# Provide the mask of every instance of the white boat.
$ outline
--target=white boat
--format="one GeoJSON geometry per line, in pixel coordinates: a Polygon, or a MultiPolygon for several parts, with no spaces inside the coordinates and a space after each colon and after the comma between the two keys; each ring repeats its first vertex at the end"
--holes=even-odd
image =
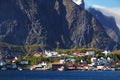
{"type": "Polygon", "coordinates": [[[64,70],[64,66],[60,66],[62,67],[58,68],[58,71],[63,71],[64,70]]]}
{"type": "Polygon", "coordinates": [[[18,70],[22,71],[22,68],[18,67],[18,70]]]}
{"type": "Polygon", "coordinates": [[[30,69],[31,70],[33,70],[32,66],[30,69]]]}

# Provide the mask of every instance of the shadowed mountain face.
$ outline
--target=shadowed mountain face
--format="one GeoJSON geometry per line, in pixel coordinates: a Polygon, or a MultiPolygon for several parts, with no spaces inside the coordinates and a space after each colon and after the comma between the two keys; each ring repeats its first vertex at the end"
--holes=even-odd
{"type": "Polygon", "coordinates": [[[116,42],[120,42],[120,31],[117,25],[116,24],[115,19],[111,16],[106,16],[100,12],[100,11],[93,8],[89,8],[88,10],[91,14],[92,13],[93,16],[97,19],[98,19],[101,24],[102,24],[110,38],[114,40],[116,42]]]}
{"type": "Polygon", "coordinates": [[[31,44],[42,44],[49,48],[56,48],[57,44],[60,48],[82,47],[93,47],[103,49],[114,49],[118,48],[118,43],[111,38],[106,32],[105,28],[88,12],[84,9],[84,2],[80,5],[79,6],[75,4],[72,0],[0,0],[0,41],[12,44],[20,45],[31,44]]]}

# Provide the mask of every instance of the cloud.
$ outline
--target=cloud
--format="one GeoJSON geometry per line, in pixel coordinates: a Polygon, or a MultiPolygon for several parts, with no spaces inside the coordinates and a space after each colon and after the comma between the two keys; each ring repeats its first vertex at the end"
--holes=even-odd
{"type": "Polygon", "coordinates": [[[96,9],[102,12],[104,15],[109,16],[113,16],[115,18],[116,22],[116,23],[118,26],[120,30],[120,8],[109,8],[102,6],[96,5],[92,5],[91,7],[96,9]]]}
{"type": "Polygon", "coordinates": [[[82,4],[82,0],[71,0],[78,5],[82,4]]]}

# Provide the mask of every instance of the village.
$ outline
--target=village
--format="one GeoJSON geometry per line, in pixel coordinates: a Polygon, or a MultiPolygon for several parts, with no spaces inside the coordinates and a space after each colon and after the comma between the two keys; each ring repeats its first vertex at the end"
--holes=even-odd
{"type": "Polygon", "coordinates": [[[119,65],[120,65],[119,61],[115,58],[113,57],[117,57],[113,55],[113,53],[108,50],[102,51],[99,53],[93,50],[85,51],[82,52],[78,50],[76,50],[68,54],[68,53],[63,51],[63,52],[56,51],[44,50],[44,52],[37,52],[33,54],[28,55],[20,57],[14,56],[16,57],[14,57],[10,60],[8,60],[8,61],[1,58],[0,61],[0,70],[21,70],[19,71],[24,70],[56,70],[60,71],[73,70],[78,70],[83,71],[90,70],[88,71],[105,70],[118,70],[120,69],[119,65]]]}

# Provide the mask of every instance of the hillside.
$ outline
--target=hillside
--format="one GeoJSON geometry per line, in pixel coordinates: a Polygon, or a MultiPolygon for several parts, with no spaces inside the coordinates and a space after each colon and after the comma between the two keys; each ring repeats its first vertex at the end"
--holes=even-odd
{"type": "MultiPolygon", "coordinates": [[[[32,45],[36,44],[45,45],[44,48],[48,48],[52,49],[57,47],[60,48],[64,48],[83,47],[89,47],[103,49],[109,49],[111,50],[120,48],[119,45],[119,43],[110,38],[102,24],[93,16],[89,12],[84,9],[84,1],[82,0],[82,2],[80,5],[76,5],[72,0],[0,0],[0,42],[4,42],[10,44],[17,45],[17,46],[21,45],[25,46],[26,45],[32,45]]],[[[2,50],[2,45],[1,48],[2,50]]]]}

